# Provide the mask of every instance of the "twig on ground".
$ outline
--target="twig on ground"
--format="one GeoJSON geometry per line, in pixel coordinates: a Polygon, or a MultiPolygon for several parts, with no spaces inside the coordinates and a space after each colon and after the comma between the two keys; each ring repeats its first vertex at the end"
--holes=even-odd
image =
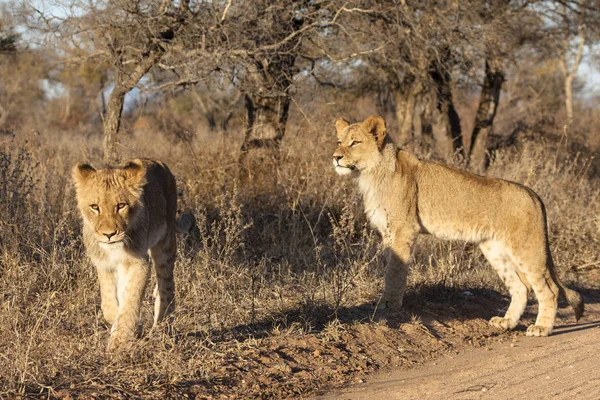
{"type": "Polygon", "coordinates": [[[577,266],[573,266],[572,269],[575,270],[582,270],[589,269],[600,268],[600,260],[596,260],[596,261],[577,266]]]}

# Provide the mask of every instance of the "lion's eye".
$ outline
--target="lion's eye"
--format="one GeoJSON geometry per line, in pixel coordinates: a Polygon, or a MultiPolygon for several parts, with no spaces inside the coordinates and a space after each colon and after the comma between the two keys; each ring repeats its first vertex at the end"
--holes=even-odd
{"type": "Polygon", "coordinates": [[[96,204],[92,204],[91,203],[90,208],[95,211],[99,211],[99,206],[96,204]]]}
{"type": "Polygon", "coordinates": [[[117,210],[119,210],[123,209],[128,205],[125,203],[119,203],[117,206],[117,210]]]}
{"type": "Polygon", "coordinates": [[[358,141],[355,141],[351,142],[350,146],[353,147],[357,146],[361,144],[362,143],[358,141]]]}
{"type": "Polygon", "coordinates": [[[338,140],[337,143],[338,147],[339,146],[342,144],[341,140],[338,140]]]}

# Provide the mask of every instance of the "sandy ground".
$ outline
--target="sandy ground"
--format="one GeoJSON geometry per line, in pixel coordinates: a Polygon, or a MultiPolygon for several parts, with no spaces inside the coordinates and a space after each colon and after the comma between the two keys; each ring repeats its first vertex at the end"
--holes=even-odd
{"type": "Polygon", "coordinates": [[[591,399],[600,400],[600,304],[587,305],[586,314],[578,324],[571,324],[559,319],[553,335],[547,338],[526,338],[523,333],[482,348],[469,350],[454,356],[448,356],[408,370],[389,371],[372,376],[364,383],[318,397],[318,399],[404,399],[520,399],[524,398],[591,399]]]}

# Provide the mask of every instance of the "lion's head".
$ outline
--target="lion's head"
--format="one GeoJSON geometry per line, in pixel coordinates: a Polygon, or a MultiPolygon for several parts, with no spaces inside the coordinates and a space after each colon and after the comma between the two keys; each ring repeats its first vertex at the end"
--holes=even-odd
{"type": "Polygon", "coordinates": [[[361,123],[357,123],[351,124],[343,118],[339,118],[335,124],[338,141],[338,146],[333,156],[333,165],[336,172],[340,175],[348,175],[369,169],[377,164],[381,159],[381,152],[386,136],[385,120],[381,117],[371,116],[361,123]]]}
{"type": "Polygon", "coordinates": [[[127,229],[134,224],[142,206],[141,200],[143,187],[146,182],[145,168],[141,160],[135,159],[118,168],[110,168],[99,170],[94,169],[90,164],[78,163],[73,169],[72,173],[76,188],[78,206],[85,224],[91,228],[99,244],[104,247],[108,247],[127,242],[127,229]]]}

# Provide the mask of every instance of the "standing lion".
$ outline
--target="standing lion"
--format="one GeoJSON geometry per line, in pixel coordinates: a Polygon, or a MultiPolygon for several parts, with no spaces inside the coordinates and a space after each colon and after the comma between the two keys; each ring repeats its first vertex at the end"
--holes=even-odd
{"type": "Polygon", "coordinates": [[[565,287],[557,278],[548,243],[546,213],[542,200],[530,189],[513,182],[480,176],[435,162],[418,160],[414,155],[399,149],[386,134],[385,121],[380,117],[370,117],[363,122],[351,124],[340,117],[335,124],[339,144],[333,156],[333,167],[339,175],[348,175],[354,178],[362,195],[366,214],[372,225],[382,234],[387,250],[387,266],[385,278],[385,289],[380,302],[381,307],[400,308],[407,283],[408,263],[416,236],[421,233],[430,234],[444,239],[469,241],[477,243],[487,259],[509,289],[512,300],[504,317],[493,317],[489,324],[505,330],[515,328],[526,307],[529,292],[532,288],[539,302],[539,310],[535,324],[528,327],[526,336],[547,336],[552,333],[559,295],[564,296],[573,308],[577,319],[583,314],[584,304],[578,293],[565,287]]]}
{"type": "Polygon", "coordinates": [[[78,163],[73,170],[78,206],[83,222],[83,237],[88,256],[96,267],[101,291],[101,307],[105,318],[112,326],[108,347],[108,352],[113,351],[133,339],[139,322],[141,303],[150,273],[149,255],[153,261],[156,277],[154,326],[175,309],[173,269],[176,256],[176,231],[178,227],[176,219],[177,197],[175,178],[164,163],[147,159],[135,159],[120,167],[97,170],[88,164],[78,163]]]}

